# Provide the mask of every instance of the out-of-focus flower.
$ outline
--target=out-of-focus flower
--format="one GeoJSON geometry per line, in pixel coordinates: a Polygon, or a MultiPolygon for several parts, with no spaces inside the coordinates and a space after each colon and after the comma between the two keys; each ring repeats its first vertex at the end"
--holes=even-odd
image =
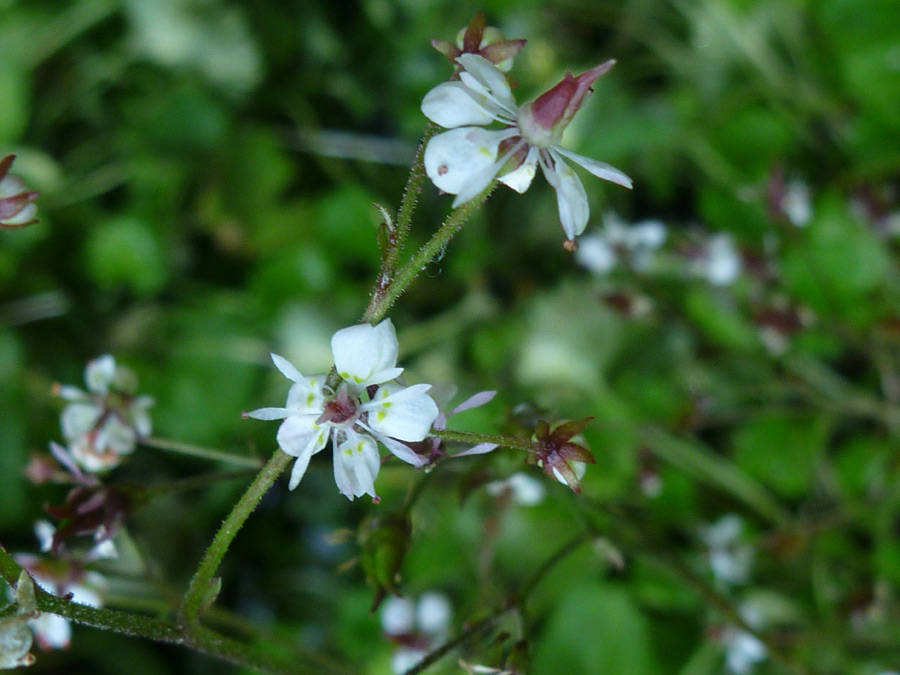
{"type": "Polygon", "coordinates": [[[426,656],[428,652],[446,639],[452,616],[452,607],[445,595],[434,592],[422,594],[416,604],[408,598],[392,597],[387,599],[382,607],[381,616],[382,628],[389,638],[398,645],[391,662],[395,673],[400,674],[415,666],[426,656]]]}
{"type": "Polygon", "coordinates": [[[496,66],[501,71],[508,72],[512,65],[513,59],[523,47],[527,40],[521,39],[506,40],[499,29],[485,25],[485,18],[482,12],[478,12],[467,27],[460,30],[457,36],[456,44],[439,40],[432,40],[431,44],[435,49],[448,58],[455,68],[454,79],[458,79],[458,73],[460,69],[457,59],[463,54],[475,54],[484,58],[496,66]]]}
{"type": "Polygon", "coordinates": [[[151,434],[151,423],[148,410],[154,403],[150,396],[136,396],[137,380],[132,371],[116,364],[114,358],[107,354],[88,362],[85,371],[86,392],[74,386],[56,385],[55,394],[70,402],[61,412],[61,428],[72,457],[87,472],[99,472],[113,468],[121,462],[123,456],[134,451],[137,440],[151,434]]]}
{"type": "Polygon", "coordinates": [[[333,389],[327,386],[327,375],[304,376],[284,358],[273,354],[272,358],[277,368],[292,382],[285,408],[264,408],[245,413],[247,417],[263,420],[284,419],[275,437],[283,452],[297,458],[289,482],[290,489],[296,488],[305,473],[312,455],[322,450],[331,437],[334,456],[334,475],[339,491],[350,499],[367,494],[377,500],[374,484],[381,462],[376,443],[381,442],[392,454],[416,467],[422,467],[428,460],[403,443],[424,441],[439,413],[437,406],[427,393],[431,385],[422,384],[405,387],[395,382],[404,369],[396,367],[398,345],[395,331],[390,319],[373,326],[365,324],[339,330],[332,338],[331,344],[336,371],[342,381],[333,389]]]}
{"type": "Polygon", "coordinates": [[[33,642],[32,632],[28,627],[28,622],[39,616],[36,606],[34,584],[27,571],[22,571],[16,584],[14,597],[17,607],[16,615],[0,618],[0,669],[11,669],[29,666],[34,663],[35,657],[30,652],[33,642]]]}
{"type": "Polygon", "coordinates": [[[719,583],[728,586],[743,584],[747,582],[753,561],[754,551],[752,547],[741,541],[744,529],[743,520],[737,514],[726,514],[712,524],[701,529],[699,533],[700,537],[707,546],[709,563],[714,576],[719,583]]]}
{"type": "Polygon", "coordinates": [[[589,417],[582,420],[563,423],[552,429],[546,421],[540,420],[536,425],[533,448],[526,461],[536,464],[543,469],[546,474],[569,486],[574,492],[580,492],[580,481],[585,472],[586,464],[596,462],[587,448],[576,442],[580,433],[593,418],[589,417]]]}
{"type": "MultiPolygon", "coordinates": [[[[57,558],[48,558],[22,553],[12,556],[42,589],[60,597],[69,597],[73,602],[94,607],[102,607],[102,596],[107,586],[105,578],[97,572],[85,570],[85,565],[99,559],[116,558],[116,550],[111,541],[105,541],[77,555],[67,555],[57,558]]],[[[69,620],[57,615],[44,613],[28,620],[28,625],[34,635],[34,639],[43,651],[69,648],[71,641],[71,628],[69,620]]],[[[43,551],[51,550],[54,532],[52,525],[43,520],[35,524],[35,531],[43,551]]]]}
{"type": "Polygon", "coordinates": [[[7,229],[17,229],[38,222],[34,217],[37,211],[37,206],[33,203],[39,192],[28,190],[23,180],[19,177],[8,174],[16,155],[9,155],[0,160],[0,228],[7,229]]]}
{"type": "Polygon", "coordinates": [[[587,233],[581,237],[575,256],[577,262],[597,276],[607,275],[619,262],[637,271],[645,271],[652,263],[655,253],[665,242],[667,235],[665,224],[657,220],[644,220],[628,226],[615,212],[607,211],[603,218],[603,227],[600,231],[587,233]]]}
{"type": "Polygon", "coordinates": [[[718,233],[710,236],[698,257],[694,262],[694,272],[714,285],[721,286],[729,285],[735,281],[740,274],[743,266],[740,252],[731,235],[727,233],[718,233]]]}
{"type": "MultiPolygon", "coordinates": [[[[719,640],[725,649],[725,663],[729,671],[738,675],[745,675],[751,672],[756,664],[761,662],[767,658],[768,654],[765,644],[749,631],[735,626],[725,626],[719,634],[719,640]]],[[[742,618],[752,629],[762,628],[763,620],[761,614],[752,606],[746,603],[737,608],[742,618]]]]}
{"type": "Polygon", "coordinates": [[[523,506],[533,506],[541,503],[545,496],[545,489],[543,483],[523,472],[517,472],[507,478],[490,482],[485,485],[486,492],[493,497],[510,497],[516,503],[523,506]]]}
{"type": "Polygon", "coordinates": [[[426,94],[421,106],[424,114],[432,121],[450,130],[437,135],[429,140],[424,156],[425,169],[432,182],[443,191],[455,195],[454,208],[471,200],[485,190],[498,175],[501,182],[521,193],[529,187],[539,165],[545,177],[556,192],[561,223],[572,248],[575,236],[583,232],[589,218],[589,207],[586,194],[579,178],[566,162],[566,157],[600,178],[631,188],[632,182],[625,174],[611,166],[566,150],[560,146],[563,132],[581,105],[595,80],[608,71],[616,62],[610,60],[576,77],[569,72],[560,83],[531,102],[517,107],[505,76],[488,60],[475,54],[463,54],[456,60],[464,69],[459,73],[460,81],[442,83],[426,94]],[[492,130],[481,128],[496,121],[504,125],[503,129],[492,130]]]}

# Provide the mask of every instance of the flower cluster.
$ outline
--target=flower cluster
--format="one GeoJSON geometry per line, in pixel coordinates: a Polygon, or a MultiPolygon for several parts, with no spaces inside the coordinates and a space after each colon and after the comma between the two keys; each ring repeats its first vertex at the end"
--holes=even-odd
{"type": "Polygon", "coordinates": [[[28,190],[23,180],[17,176],[8,174],[16,155],[9,155],[0,160],[0,226],[4,229],[16,229],[38,222],[34,217],[37,211],[37,207],[33,202],[38,197],[38,192],[28,190]]]}
{"type": "Polygon", "coordinates": [[[501,182],[521,193],[529,187],[539,165],[548,182],[556,191],[560,220],[572,248],[575,237],[583,232],[590,216],[588,201],[581,181],[565,160],[569,159],[600,178],[631,188],[631,178],[613,167],[562,148],[560,144],[564,130],[583,103],[595,80],[610,70],[615,62],[610,60],[575,77],[568,72],[560,83],[534,100],[519,107],[515,102],[505,75],[487,59],[475,53],[463,53],[456,60],[460,67],[459,80],[442,83],[426,94],[421,105],[422,111],[431,121],[450,130],[432,137],[425,148],[424,162],[427,175],[440,190],[455,195],[454,208],[477,197],[498,177],[501,182]],[[504,125],[502,129],[481,128],[495,122],[504,125]]]}
{"type": "Polygon", "coordinates": [[[381,623],[384,631],[390,639],[398,645],[392,657],[391,665],[394,673],[401,674],[415,666],[426,656],[429,651],[445,640],[449,629],[452,612],[451,606],[445,595],[435,592],[430,592],[422,595],[416,603],[406,598],[392,597],[385,602],[381,612],[381,623]]]}
{"type": "Polygon", "coordinates": [[[153,398],[146,396],[136,396],[137,381],[132,371],[116,364],[114,358],[107,354],[88,362],[85,371],[86,392],[74,386],[58,385],[55,389],[57,395],[70,402],[61,412],[61,428],[70,454],[85,471],[96,472],[107,470],[118,465],[123,456],[133,452],[137,440],[151,434],[151,422],[147,411],[153,404],[153,398]]]}
{"type": "MultiPolygon", "coordinates": [[[[74,602],[93,607],[100,607],[107,585],[106,579],[97,572],[86,570],[85,565],[97,560],[116,558],[117,552],[113,542],[106,540],[75,556],[69,555],[53,559],[23,553],[17,554],[13,557],[42,589],[60,597],[68,597],[74,602]]],[[[71,627],[68,619],[54,614],[42,614],[29,620],[28,624],[39,647],[44,651],[69,648],[71,640],[71,627]]],[[[54,538],[54,527],[45,521],[39,521],[34,527],[42,551],[52,551],[54,538]]]]}
{"type": "Polygon", "coordinates": [[[341,380],[332,387],[327,375],[304,376],[284,358],[274,354],[272,358],[277,368],[293,383],[284,408],[264,408],[245,413],[247,417],[263,420],[284,419],[276,435],[279,448],[296,459],[289,482],[290,489],[296,488],[305,473],[312,456],[323,449],[330,438],[332,442],[335,480],[340,492],[351,499],[367,494],[377,500],[374,484],[381,462],[376,442],[381,442],[392,454],[416,467],[422,467],[427,460],[405,444],[419,442],[425,439],[439,413],[437,406],[427,393],[431,385],[403,386],[396,382],[403,369],[396,366],[398,347],[395,328],[389,319],[374,326],[363,324],[339,330],[332,338],[331,344],[336,373],[341,380]]]}

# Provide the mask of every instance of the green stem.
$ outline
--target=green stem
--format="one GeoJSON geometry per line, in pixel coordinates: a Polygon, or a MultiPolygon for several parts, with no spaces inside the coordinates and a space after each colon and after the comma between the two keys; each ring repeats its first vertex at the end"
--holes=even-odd
{"type": "Polygon", "coordinates": [[[432,665],[452,650],[470,639],[477,634],[490,628],[496,620],[508,612],[523,606],[527,599],[543,578],[558,564],[585,542],[589,540],[593,535],[587,531],[577,535],[564,544],[543,563],[538,568],[515,595],[481,619],[471,624],[458,635],[439,646],[432,651],[421,661],[413,667],[407,670],[403,675],[416,675],[432,665]]]}
{"type": "Polygon", "coordinates": [[[456,441],[468,444],[475,445],[482,443],[495,443],[499,446],[511,449],[520,450],[527,452],[533,450],[534,445],[530,440],[518,437],[505,436],[501,435],[483,434],[474,432],[456,431],[444,429],[445,430],[432,430],[431,435],[449,441],[456,441]]]}
{"type": "Polygon", "coordinates": [[[402,295],[412,282],[460,230],[465,223],[483,204],[497,184],[496,179],[475,198],[453,210],[430,240],[425,244],[403,265],[382,291],[377,285],[370,302],[360,321],[374,324],[381,320],[396,300],[402,295]]]}
{"type": "Polygon", "coordinates": [[[433,123],[429,123],[418,146],[415,158],[412,165],[394,225],[395,241],[388,254],[384,271],[392,275],[396,269],[411,227],[412,217],[422,185],[426,176],[424,168],[424,150],[427,143],[438,131],[439,127],[433,123]]]}
{"type": "Polygon", "coordinates": [[[142,445],[158,449],[200,458],[226,462],[243,466],[251,467],[257,469],[262,467],[261,459],[237,455],[220,451],[154,437],[148,437],[139,440],[142,445]]]}
{"type": "Polygon", "coordinates": [[[218,531],[200,563],[191,581],[181,606],[181,619],[184,624],[197,629],[200,616],[213,590],[214,577],[221,561],[237,533],[265,494],[293,457],[278,449],[256,477],[229,514],[218,531]]]}
{"type": "MultiPolygon", "coordinates": [[[[208,655],[251,670],[272,675],[288,675],[298,673],[337,673],[346,671],[316,655],[300,652],[296,649],[280,658],[272,657],[272,650],[261,643],[253,645],[244,644],[202,626],[188,632],[177,624],[152,617],[113,609],[92,607],[76,603],[49,593],[35,583],[35,600],[39,611],[64,617],[77,623],[130,636],[166,643],[184,646],[208,655]]],[[[17,582],[22,569],[0,545],[0,574],[11,585],[17,582]]]]}

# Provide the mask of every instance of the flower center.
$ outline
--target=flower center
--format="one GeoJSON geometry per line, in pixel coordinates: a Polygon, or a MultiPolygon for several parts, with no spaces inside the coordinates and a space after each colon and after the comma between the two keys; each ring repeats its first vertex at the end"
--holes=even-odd
{"type": "Polygon", "coordinates": [[[345,425],[353,422],[357,419],[359,412],[359,401],[350,395],[346,382],[340,386],[335,396],[324,404],[322,414],[316,421],[317,425],[327,422],[333,425],[345,425]]]}

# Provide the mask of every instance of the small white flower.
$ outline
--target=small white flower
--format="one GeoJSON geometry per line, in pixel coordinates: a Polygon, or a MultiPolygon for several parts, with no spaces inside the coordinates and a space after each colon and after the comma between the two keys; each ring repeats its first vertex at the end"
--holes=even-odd
{"type": "Polygon", "coordinates": [[[632,225],[627,225],[615,212],[604,213],[602,230],[584,235],[579,242],[579,247],[575,253],[576,261],[595,275],[600,276],[609,273],[620,259],[636,271],[643,271],[649,268],[656,252],[665,242],[667,235],[666,226],[661,222],[653,219],[640,221],[632,225]]]}
{"type": "Polygon", "coordinates": [[[440,190],[455,195],[454,208],[476,197],[498,176],[501,182],[521,193],[530,186],[538,166],[556,193],[562,227],[570,240],[583,232],[589,218],[589,205],[581,181],[564,160],[569,159],[600,178],[631,188],[632,182],[625,174],[611,166],[564,149],[559,144],[564,130],[583,101],[593,82],[612,67],[614,61],[609,61],[574,78],[569,72],[563,81],[535,100],[520,107],[515,102],[505,76],[488,60],[475,54],[462,54],[456,61],[463,69],[459,74],[460,80],[442,83],[426,94],[421,107],[424,114],[432,121],[450,130],[432,137],[425,148],[424,161],[427,175],[440,190]],[[480,128],[498,121],[505,128],[492,130],[480,128]]]}
{"type": "Polygon", "coordinates": [[[705,250],[703,255],[695,267],[697,273],[713,285],[724,286],[731,284],[738,278],[743,266],[740,253],[731,235],[727,233],[719,233],[710,237],[706,244],[705,250]]]}
{"type": "Polygon", "coordinates": [[[135,396],[136,378],[130,370],[116,365],[114,358],[107,354],[88,362],[85,371],[86,392],[74,386],[63,385],[56,388],[56,394],[70,402],[62,411],[60,419],[63,434],[72,457],[87,472],[98,472],[117,466],[123,456],[132,453],[138,439],[150,435],[152,427],[148,411],[154,400],[147,396],[135,396]]]}
{"type": "Polygon", "coordinates": [[[423,593],[416,604],[410,599],[390,596],[383,604],[381,612],[381,625],[385,633],[401,645],[393,653],[391,662],[393,671],[399,675],[405,672],[419,663],[429,651],[446,639],[452,616],[452,607],[445,595],[435,592],[423,593]]]}
{"type": "Polygon", "coordinates": [[[709,564],[714,576],[719,583],[727,586],[745,584],[749,578],[753,561],[754,551],[752,547],[740,541],[744,530],[743,520],[737,514],[726,514],[714,523],[700,530],[700,537],[708,547],[709,564]]]}
{"type": "Polygon", "coordinates": [[[389,319],[375,326],[365,324],[342,329],[333,336],[331,343],[335,367],[342,380],[335,390],[328,389],[326,375],[304,376],[283,357],[271,355],[276,366],[292,383],[285,408],[263,408],[247,413],[248,417],[264,420],[284,419],[275,438],[284,452],[297,458],[289,482],[290,489],[296,488],[305,473],[312,456],[323,449],[331,438],[334,455],[334,475],[339,491],[351,500],[366,494],[377,499],[374,484],[381,462],[376,441],[381,442],[395,456],[419,468],[427,461],[402,442],[418,442],[424,440],[438,414],[437,406],[427,393],[431,385],[422,384],[405,387],[393,382],[404,370],[396,366],[398,347],[395,330],[389,319]]]}
{"type": "Polygon", "coordinates": [[[523,472],[518,472],[505,479],[489,482],[485,487],[488,494],[494,497],[509,494],[516,503],[523,506],[533,506],[541,503],[545,496],[545,488],[542,482],[523,472]]]}

